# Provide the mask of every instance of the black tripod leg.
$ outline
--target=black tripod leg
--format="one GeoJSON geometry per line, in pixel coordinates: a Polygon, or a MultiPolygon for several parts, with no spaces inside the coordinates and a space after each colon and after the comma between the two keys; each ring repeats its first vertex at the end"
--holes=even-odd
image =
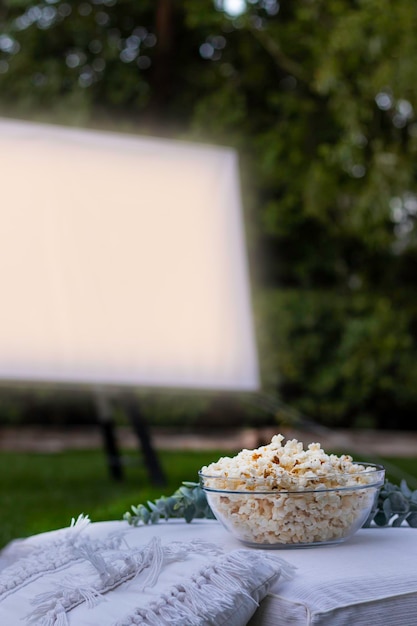
{"type": "Polygon", "coordinates": [[[129,394],[124,397],[123,404],[134,431],[140,443],[146,466],[152,484],[155,485],[165,486],[167,483],[165,475],[161,466],[156,452],[152,444],[148,426],[140,410],[139,403],[134,394],[129,394]]]}
{"type": "Polygon", "coordinates": [[[114,422],[112,416],[112,412],[110,404],[106,396],[99,392],[95,396],[96,405],[98,416],[98,420],[101,428],[105,453],[106,453],[108,469],[111,477],[115,480],[119,481],[123,481],[123,470],[121,456],[117,444],[114,422]]]}

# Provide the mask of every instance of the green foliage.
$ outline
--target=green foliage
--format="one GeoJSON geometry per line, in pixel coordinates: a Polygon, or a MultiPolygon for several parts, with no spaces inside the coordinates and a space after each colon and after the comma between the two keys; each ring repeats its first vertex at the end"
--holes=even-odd
{"type": "MultiPolygon", "coordinates": [[[[333,291],[297,290],[264,290],[257,300],[258,336],[264,385],[271,390],[278,389],[279,395],[303,414],[317,417],[321,423],[331,426],[352,427],[406,427],[414,422],[414,416],[417,409],[417,391],[415,385],[417,354],[412,332],[412,314],[405,308],[394,307],[388,299],[382,296],[376,298],[363,293],[337,294],[333,291]]],[[[284,414],[278,414],[280,420],[291,417],[284,414]]]]}
{"type": "Polygon", "coordinates": [[[408,486],[405,480],[402,480],[399,486],[387,481],[381,489],[375,507],[364,526],[369,526],[372,522],[379,526],[390,526],[397,527],[401,525],[405,522],[413,528],[417,528],[417,490],[412,491],[408,486]]]}
{"type": "Polygon", "coordinates": [[[129,511],[124,514],[123,519],[127,521],[130,525],[136,526],[140,524],[157,523],[161,517],[167,520],[171,518],[183,518],[188,524],[194,519],[203,518],[214,519],[214,516],[209,506],[204,492],[197,483],[189,482],[183,482],[181,486],[169,497],[163,496],[153,502],[148,500],[147,505],[140,504],[131,508],[133,514],[129,511]]]}

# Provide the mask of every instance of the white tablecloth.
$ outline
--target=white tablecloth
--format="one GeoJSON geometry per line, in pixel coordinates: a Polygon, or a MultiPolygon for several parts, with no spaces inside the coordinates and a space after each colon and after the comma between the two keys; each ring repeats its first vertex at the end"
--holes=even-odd
{"type": "MultiPolygon", "coordinates": [[[[168,545],[174,542],[208,542],[218,545],[228,554],[241,549],[255,561],[255,555],[268,553],[273,558],[278,557],[297,569],[290,581],[280,577],[270,589],[251,619],[240,623],[252,626],[310,625],[341,626],[365,626],[381,624],[388,626],[411,626],[417,623],[417,530],[408,527],[362,529],[347,543],[319,547],[276,550],[257,550],[244,547],[227,532],[218,522],[209,520],[195,520],[190,525],[176,519],[154,525],[132,528],[125,522],[106,522],[89,524],[82,532],[93,540],[104,540],[123,531],[129,546],[147,545],[155,536],[168,545]]],[[[134,602],[134,583],[128,582],[117,587],[89,610],[87,602],[72,609],[65,622],[71,626],[100,626],[117,623],[119,607],[125,602],[134,602]]],[[[48,555],[49,546],[58,541],[68,530],[64,529],[29,538],[13,544],[0,555],[0,580],[7,581],[7,574],[41,545],[48,555]]],[[[18,592],[4,590],[0,600],[0,624],[6,626],[24,626],[30,607],[30,586],[26,585],[18,592]]],[[[48,571],[48,591],[62,575],[59,563],[55,571],[48,571]]],[[[43,574],[39,574],[38,580],[31,579],[30,585],[39,585],[31,593],[42,591],[43,574]]],[[[185,576],[186,568],[177,571],[177,576],[185,576]]],[[[49,624],[46,619],[32,624],[49,624]]],[[[220,624],[221,620],[201,623],[220,624]]],[[[192,622],[183,621],[180,626],[187,626],[192,622]]]]}

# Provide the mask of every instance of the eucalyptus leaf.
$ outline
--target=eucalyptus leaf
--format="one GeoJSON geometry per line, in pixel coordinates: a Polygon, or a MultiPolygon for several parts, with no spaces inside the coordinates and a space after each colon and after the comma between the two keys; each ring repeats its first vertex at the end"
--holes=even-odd
{"type": "Polygon", "coordinates": [[[149,520],[152,524],[154,524],[158,522],[160,518],[159,512],[156,510],[154,510],[151,514],[149,520]]]}
{"type": "Polygon", "coordinates": [[[393,520],[392,525],[393,527],[397,527],[401,526],[406,519],[406,514],[401,514],[403,515],[400,515],[396,518],[393,520]]]}
{"type": "Polygon", "coordinates": [[[189,523],[194,519],[196,511],[196,507],[194,505],[190,504],[189,506],[185,508],[184,513],[184,517],[186,522],[189,523]]]}
{"type": "Polygon", "coordinates": [[[377,526],[387,526],[389,521],[389,517],[385,513],[381,511],[377,511],[374,516],[373,520],[377,526]]]}
{"type": "Polygon", "coordinates": [[[412,492],[411,490],[404,479],[402,479],[400,483],[400,488],[405,497],[409,498],[412,496],[412,492]]]}
{"type": "Polygon", "coordinates": [[[405,496],[399,491],[397,492],[393,492],[389,494],[389,501],[391,506],[391,510],[395,513],[399,513],[408,512],[409,508],[408,502],[405,496]]]}
{"type": "Polygon", "coordinates": [[[391,503],[389,497],[388,497],[383,501],[382,508],[382,509],[385,514],[388,518],[392,516],[392,510],[391,503]]]}
{"type": "Polygon", "coordinates": [[[411,512],[406,518],[406,520],[409,525],[414,528],[417,528],[417,512],[411,512]]]}
{"type": "MultiPolygon", "coordinates": [[[[391,524],[394,528],[406,523],[413,528],[417,528],[417,491],[412,491],[408,486],[405,480],[402,480],[399,486],[386,480],[378,495],[377,504],[372,521],[379,526],[387,526],[391,524]]],[[[366,524],[369,525],[369,517],[366,524]]]]}

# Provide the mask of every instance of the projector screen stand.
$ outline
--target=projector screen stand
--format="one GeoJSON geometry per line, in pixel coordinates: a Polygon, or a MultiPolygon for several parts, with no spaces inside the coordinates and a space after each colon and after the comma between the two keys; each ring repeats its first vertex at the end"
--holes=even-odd
{"type": "MultiPolygon", "coordinates": [[[[122,407],[131,425],[140,445],[150,480],[153,485],[166,486],[166,479],[155,450],[152,444],[148,427],[140,411],[139,404],[136,398],[133,394],[126,394],[122,399],[122,407]]],[[[101,428],[103,439],[103,443],[110,475],[115,481],[122,481],[124,477],[123,462],[117,442],[116,431],[111,404],[106,394],[100,391],[96,391],[95,396],[98,418],[101,428]]]]}
{"type": "Polygon", "coordinates": [[[167,482],[155,450],[152,444],[148,426],[140,410],[140,405],[138,400],[133,393],[126,393],[122,399],[122,406],[125,411],[138,440],[141,446],[144,459],[148,472],[152,484],[161,486],[165,486],[167,482]]]}

